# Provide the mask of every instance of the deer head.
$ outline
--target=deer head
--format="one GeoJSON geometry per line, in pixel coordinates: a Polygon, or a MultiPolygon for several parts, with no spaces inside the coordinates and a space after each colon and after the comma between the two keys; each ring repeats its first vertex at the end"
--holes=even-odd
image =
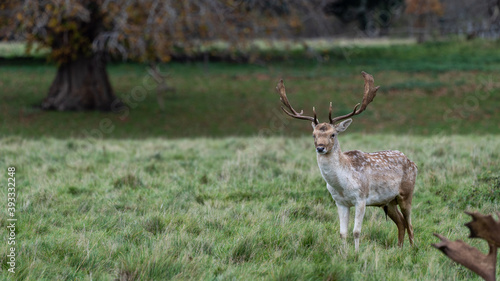
{"type": "Polygon", "coordinates": [[[337,137],[338,133],[345,131],[353,120],[350,117],[360,114],[367,108],[368,104],[372,102],[376,95],[379,86],[375,87],[373,76],[363,71],[362,74],[364,78],[364,95],[362,104],[357,104],[351,113],[333,118],[332,117],[332,104],[330,101],[329,114],[329,123],[319,123],[316,114],[315,108],[313,106],[313,117],[303,115],[303,111],[298,112],[292,107],[287,98],[284,83],[281,79],[276,88],[280,96],[280,99],[284,106],[281,107],[284,112],[291,117],[304,120],[308,120],[312,122],[314,140],[317,153],[322,154],[328,153],[334,149],[337,143],[337,137]]]}

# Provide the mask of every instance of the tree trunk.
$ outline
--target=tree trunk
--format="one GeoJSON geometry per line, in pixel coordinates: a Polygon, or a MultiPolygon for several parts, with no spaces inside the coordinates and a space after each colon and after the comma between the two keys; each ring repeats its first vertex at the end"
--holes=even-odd
{"type": "Polygon", "coordinates": [[[106,64],[101,54],[95,54],[89,57],[82,57],[59,66],[56,77],[51,86],[47,97],[42,103],[42,108],[48,110],[68,111],[73,110],[99,110],[106,111],[111,110],[111,105],[116,99],[111,87],[106,69],[106,64]]]}

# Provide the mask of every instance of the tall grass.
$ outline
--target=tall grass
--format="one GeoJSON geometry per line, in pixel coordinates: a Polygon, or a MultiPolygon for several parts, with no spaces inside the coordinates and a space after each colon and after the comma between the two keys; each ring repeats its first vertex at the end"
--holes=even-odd
{"type": "MultiPolygon", "coordinates": [[[[431,233],[438,232],[452,239],[463,239],[484,251],[488,248],[483,242],[466,239],[469,231],[462,225],[470,219],[462,212],[466,209],[490,214],[500,209],[500,138],[494,135],[442,136],[425,137],[347,133],[339,137],[343,150],[358,149],[369,151],[396,149],[402,151],[419,166],[413,208],[413,222],[417,247],[411,247],[406,239],[403,249],[397,247],[397,232],[394,223],[386,220],[381,209],[368,207],[362,232],[360,251],[356,255],[351,234],[345,247],[340,240],[336,209],[317,168],[312,139],[279,137],[265,138],[98,140],[92,143],[84,139],[59,140],[51,138],[29,140],[14,136],[0,138],[0,167],[4,167],[0,181],[6,182],[7,167],[12,165],[17,167],[16,179],[18,191],[18,266],[15,280],[26,280],[252,280],[481,280],[469,271],[453,263],[429,245],[438,241],[431,233]]],[[[7,253],[6,232],[6,215],[2,213],[0,220],[0,252],[7,253]]],[[[13,277],[4,269],[0,274],[3,280],[13,277]]],[[[6,270],[6,258],[1,256],[1,265],[6,270]]],[[[1,197],[6,199],[6,188],[1,188],[1,197]]]]}

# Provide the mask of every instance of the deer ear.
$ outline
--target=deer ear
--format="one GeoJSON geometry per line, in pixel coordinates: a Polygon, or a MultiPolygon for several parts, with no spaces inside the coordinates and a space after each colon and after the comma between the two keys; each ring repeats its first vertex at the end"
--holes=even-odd
{"type": "Polygon", "coordinates": [[[313,129],[315,129],[316,125],[315,122],[312,122],[311,124],[313,129]]]}
{"type": "Polygon", "coordinates": [[[348,128],[352,121],[352,119],[347,119],[336,125],[336,131],[338,132],[342,132],[346,130],[348,128]]]}

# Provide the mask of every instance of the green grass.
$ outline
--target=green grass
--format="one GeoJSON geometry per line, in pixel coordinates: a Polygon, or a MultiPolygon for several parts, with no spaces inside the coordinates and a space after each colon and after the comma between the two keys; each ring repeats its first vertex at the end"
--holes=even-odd
{"type": "Polygon", "coordinates": [[[38,49],[36,45],[33,47],[30,53],[26,53],[26,44],[19,42],[0,42],[0,58],[12,59],[17,58],[31,58],[42,59],[47,57],[50,51],[46,48],[42,48],[38,49]]]}
{"type": "MultiPolygon", "coordinates": [[[[474,41],[429,43],[422,45],[371,46],[345,45],[324,49],[319,41],[313,54],[299,48],[288,51],[262,48],[255,58],[255,64],[176,62],[160,67],[169,72],[168,84],[176,91],[161,93],[164,109],[159,105],[154,85],[143,83],[148,71],[144,65],[114,63],[108,67],[114,90],[128,105],[128,112],[48,112],[37,109],[55,76],[56,66],[31,59],[0,61],[0,167],[0,183],[7,183],[7,167],[15,165],[18,197],[17,270],[15,278],[7,273],[6,256],[0,256],[0,279],[33,280],[318,280],[481,280],[469,271],[453,263],[429,244],[439,242],[431,233],[440,233],[451,239],[461,239],[483,251],[488,250],[484,242],[468,239],[466,210],[490,214],[500,209],[500,92],[497,80],[500,63],[499,42],[474,41]],[[368,208],[363,225],[360,252],[356,255],[351,234],[345,248],[340,240],[336,209],[317,168],[309,123],[286,118],[279,108],[279,99],[274,90],[277,81],[283,77],[292,105],[309,113],[315,105],[321,122],[326,119],[329,101],[334,101],[334,113],[345,114],[362,98],[362,70],[372,73],[380,89],[375,100],[340,139],[343,150],[359,149],[365,151],[397,149],[408,155],[419,167],[413,210],[416,247],[397,248],[396,226],[378,208],[368,208]],[[129,98],[142,87],[148,87],[144,99],[129,98]]],[[[1,208],[0,225],[0,251],[8,252],[6,208],[1,208]]],[[[6,188],[1,188],[0,196],[6,198],[6,188]]]]}
{"type": "Polygon", "coordinates": [[[263,61],[259,64],[213,63],[173,63],[161,66],[161,70],[169,73],[168,83],[176,92],[162,92],[160,100],[164,103],[164,109],[159,105],[154,83],[145,85],[151,90],[144,90],[144,79],[148,79],[147,66],[136,64],[111,64],[108,69],[116,95],[127,101],[128,109],[117,114],[92,112],[45,112],[36,108],[46,95],[57,70],[54,65],[9,61],[0,68],[1,101],[0,134],[33,138],[44,136],[61,138],[86,136],[99,129],[101,119],[110,118],[113,128],[101,135],[105,138],[187,137],[198,136],[254,136],[265,131],[277,135],[291,132],[297,136],[308,133],[308,126],[284,118],[279,109],[279,99],[274,89],[278,80],[283,77],[292,104],[310,114],[315,105],[321,121],[327,119],[328,103],[333,100],[335,114],[345,114],[362,99],[363,82],[360,72],[364,70],[374,75],[376,83],[381,86],[376,98],[367,111],[355,119],[354,132],[429,135],[440,133],[451,134],[500,134],[500,89],[496,77],[500,68],[499,43],[486,41],[431,43],[421,45],[400,45],[388,47],[341,47],[322,54],[319,62],[316,57],[304,57],[282,61],[263,61]],[[138,99],[131,98],[133,93],[142,93],[146,93],[138,99]]]}
{"type": "MultiPolygon", "coordinates": [[[[347,132],[339,138],[344,150],[357,149],[368,151],[387,149],[400,149],[418,164],[419,169],[413,206],[413,222],[417,247],[411,248],[406,238],[403,250],[397,247],[396,227],[379,208],[368,208],[363,225],[360,251],[356,255],[351,233],[346,247],[342,246],[335,206],[318,171],[311,137],[295,138],[276,137],[265,138],[105,140],[65,139],[41,138],[35,141],[14,136],[0,138],[0,167],[4,167],[0,181],[6,183],[8,165],[16,167],[18,229],[17,234],[17,280],[295,280],[481,280],[469,271],[453,263],[429,244],[439,242],[431,233],[440,233],[453,240],[462,239],[486,252],[485,242],[468,239],[468,230],[464,225],[469,219],[464,210],[492,213],[499,210],[500,202],[499,169],[500,138],[496,135],[474,136],[408,136],[361,134],[347,132]]],[[[6,215],[3,207],[0,219],[0,237],[6,237],[6,215]]],[[[8,279],[5,256],[1,256],[1,279],[8,279]]],[[[8,246],[4,238],[0,250],[5,254],[8,246]]],[[[1,188],[1,197],[6,198],[6,188],[1,188]]]]}

